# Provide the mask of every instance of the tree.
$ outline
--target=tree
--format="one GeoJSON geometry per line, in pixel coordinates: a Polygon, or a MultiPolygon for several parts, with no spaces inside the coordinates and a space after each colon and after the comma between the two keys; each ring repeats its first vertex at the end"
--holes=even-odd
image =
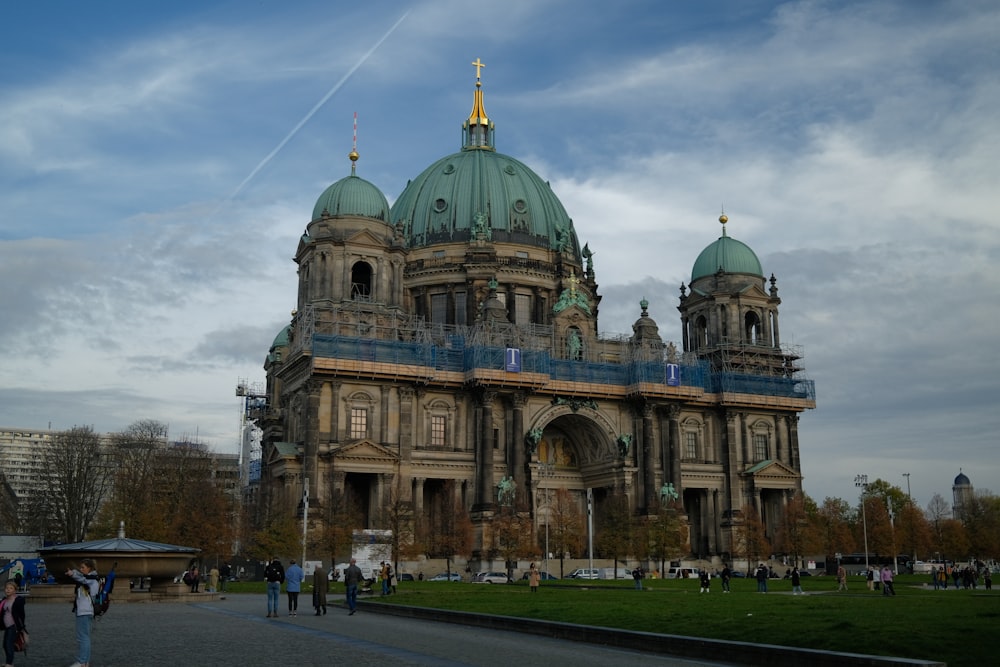
{"type": "Polygon", "coordinates": [[[616,568],[619,560],[635,552],[636,525],[631,512],[627,496],[621,493],[617,493],[607,498],[600,506],[596,539],[596,549],[603,557],[611,557],[616,568]]]}
{"type": "Polygon", "coordinates": [[[987,491],[977,491],[971,499],[965,503],[962,520],[964,524],[969,541],[970,555],[980,560],[984,560],[1000,556],[1000,498],[987,491]]]}
{"type": "Polygon", "coordinates": [[[250,556],[260,561],[265,561],[276,555],[297,554],[301,548],[301,526],[294,516],[289,515],[279,516],[273,514],[271,520],[263,527],[254,533],[253,538],[248,550],[250,556]]]}
{"type": "Polygon", "coordinates": [[[919,555],[931,552],[933,541],[931,527],[923,512],[914,503],[909,502],[902,509],[896,523],[898,542],[901,548],[905,549],[910,556],[911,561],[917,560],[919,555]]]}
{"type": "Polygon", "coordinates": [[[68,543],[80,542],[84,540],[112,483],[112,477],[110,463],[102,447],[100,437],[90,426],[73,428],[56,434],[51,447],[45,450],[42,456],[44,468],[49,471],[51,478],[48,486],[39,496],[42,511],[49,519],[49,536],[68,543]]]}
{"type": "Polygon", "coordinates": [[[512,576],[513,567],[519,557],[526,554],[533,548],[530,518],[525,512],[519,512],[512,506],[501,506],[490,524],[491,542],[491,551],[497,556],[503,559],[508,579],[512,576]]]}
{"type": "Polygon", "coordinates": [[[391,488],[389,494],[388,502],[381,509],[379,519],[380,525],[391,531],[391,557],[394,567],[397,571],[401,553],[407,545],[411,545],[414,541],[414,535],[413,506],[412,502],[403,500],[397,488],[391,488]]]}
{"type": "Polygon", "coordinates": [[[564,577],[564,560],[567,553],[576,554],[580,553],[583,547],[584,527],[584,519],[578,505],[568,490],[564,489],[557,489],[552,497],[552,502],[548,505],[549,535],[549,548],[559,554],[560,570],[560,577],[564,577]]]}
{"type": "Polygon", "coordinates": [[[455,480],[448,480],[443,486],[441,494],[437,498],[428,515],[421,520],[419,531],[422,541],[427,545],[428,555],[432,557],[444,557],[446,561],[446,571],[450,576],[452,560],[456,556],[468,556],[471,552],[473,525],[469,516],[455,494],[455,480]]]}
{"type": "Polygon", "coordinates": [[[317,536],[315,547],[329,554],[330,563],[337,563],[340,556],[348,557],[351,552],[354,531],[364,528],[363,515],[354,498],[341,490],[336,489],[332,483],[327,485],[329,495],[323,505],[323,517],[322,526],[317,536]]]}
{"type": "Polygon", "coordinates": [[[645,548],[642,553],[654,562],[659,564],[659,571],[665,574],[668,561],[679,558],[691,550],[688,541],[688,527],[686,523],[681,517],[681,513],[675,504],[657,504],[653,507],[654,513],[646,518],[640,531],[643,537],[643,544],[645,548]]]}
{"type": "Polygon", "coordinates": [[[113,473],[113,486],[95,528],[104,535],[114,535],[120,522],[124,521],[129,534],[151,539],[164,522],[155,498],[155,492],[159,468],[166,445],[168,426],[154,420],[141,420],[135,422],[121,432],[110,435],[109,455],[118,464],[113,473]]]}
{"type": "Polygon", "coordinates": [[[819,531],[819,538],[824,556],[831,556],[837,553],[850,553],[855,551],[855,541],[850,529],[850,521],[851,511],[847,502],[843,499],[827,497],[817,511],[816,519],[819,531]]]}
{"type": "Polygon", "coordinates": [[[753,563],[763,559],[763,555],[772,553],[771,545],[766,535],[765,528],[754,505],[749,503],[742,508],[743,519],[742,523],[733,526],[734,552],[746,556],[748,572],[753,563]]]}
{"type": "Polygon", "coordinates": [[[815,520],[817,509],[814,501],[803,493],[796,493],[788,503],[780,519],[775,540],[775,545],[778,551],[791,555],[795,565],[800,564],[800,558],[805,554],[815,552],[822,544],[820,533],[815,520]]]}

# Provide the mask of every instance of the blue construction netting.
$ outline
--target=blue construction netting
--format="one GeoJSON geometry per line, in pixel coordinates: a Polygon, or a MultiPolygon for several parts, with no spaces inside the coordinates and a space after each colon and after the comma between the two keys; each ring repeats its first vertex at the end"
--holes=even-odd
{"type": "MultiPolygon", "coordinates": [[[[424,367],[441,371],[467,372],[476,369],[505,369],[507,347],[467,346],[462,336],[449,336],[443,345],[421,342],[378,340],[346,336],[315,334],[313,338],[313,354],[318,357],[335,358],[424,367]]],[[[555,380],[611,385],[629,385],[638,383],[667,384],[667,364],[661,361],[599,362],[577,360],[553,359],[547,350],[521,349],[520,372],[546,375],[555,380]]],[[[711,373],[707,360],[701,360],[694,364],[676,364],[680,386],[700,387],[711,393],[729,392],[808,399],[815,400],[815,386],[812,380],[733,373],[711,373]]]]}

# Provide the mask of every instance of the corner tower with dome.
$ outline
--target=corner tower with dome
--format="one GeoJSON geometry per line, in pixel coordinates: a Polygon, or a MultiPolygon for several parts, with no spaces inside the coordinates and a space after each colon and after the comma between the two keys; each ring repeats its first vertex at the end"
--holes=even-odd
{"type": "Polygon", "coordinates": [[[641,522],[668,505],[687,522],[690,554],[708,559],[737,558],[734,531],[752,509],[773,538],[785,505],[800,488],[798,413],[815,406],[812,382],[800,377],[799,355],[779,344],[777,283],[772,275],[769,289],[754,251],[724,233],[696,260],[689,285],[681,285],[679,345],[663,335],[642,294],[636,294],[637,318],[631,335],[609,335],[598,330],[599,295],[592,255],[554,191],[528,165],[495,150],[495,123],[487,116],[478,60],[472,110],[461,126],[461,149],[435,161],[410,181],[391,208],[380,189],[356,175],[357,151],[350,152],[351,173],[322,192],[295,252],[299,285],[290,323],[278,334],[266,358],[268,405],[263,421],[263,455],[257,521],[261,524],[292,515],[308,489],[310,530],[320,532],[355,515],[363,528],[392,529],[420,543],[429,557],[453,556],[438,538],[458,514],[469,518],[473,534],[469,566],[491,570],[503,553],[500,523],[521,525],[520,557],[538,560],[545,522],[555,520],[557,495],[584,513],[591,494],[596,525],[622,508],[641,522]]]}

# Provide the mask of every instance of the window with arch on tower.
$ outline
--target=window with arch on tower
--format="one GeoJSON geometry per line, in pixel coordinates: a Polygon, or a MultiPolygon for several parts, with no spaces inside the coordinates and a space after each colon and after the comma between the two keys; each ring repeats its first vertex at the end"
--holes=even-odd
{"type": "Polygon", "coordinates": [[[352,266],[351,273],[351,299],[357,301],[371,301],[373,296],[373,278],[371,266],[366,261],[358,261],[352,266]]]}

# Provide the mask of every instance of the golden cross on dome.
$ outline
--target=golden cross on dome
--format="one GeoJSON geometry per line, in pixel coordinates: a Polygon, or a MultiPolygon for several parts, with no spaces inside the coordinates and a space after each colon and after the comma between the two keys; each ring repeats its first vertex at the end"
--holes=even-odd
{"type": "Polygon", "coordinates": [[[481,68],[485,67],[485,64],[481,63],[480,58],[477,56],[477,60],[471,63],[476,68],[477,72],[476,74],[477,80],[480,78],[481,72],[481,68]]]}

